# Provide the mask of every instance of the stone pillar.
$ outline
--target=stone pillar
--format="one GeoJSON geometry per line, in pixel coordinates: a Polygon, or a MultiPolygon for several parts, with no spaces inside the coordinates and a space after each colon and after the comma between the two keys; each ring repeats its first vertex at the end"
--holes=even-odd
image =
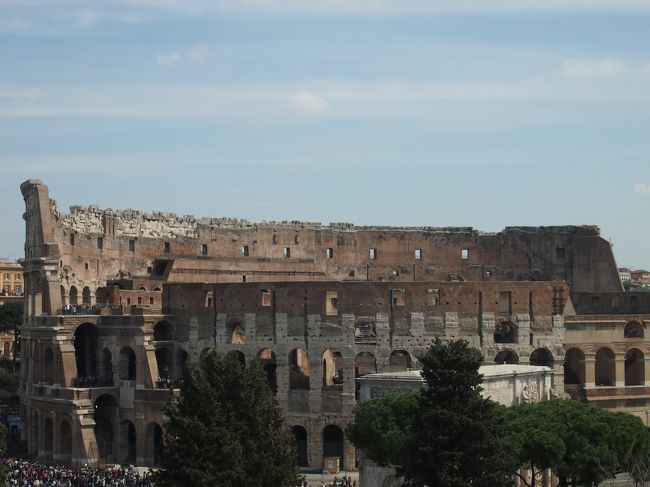
{"type": "Polygon", "coordinates": [[[482,324],[481,328],[482,338],[482,342],[485,351],[485,349],[494,345],[494,335],[496,323],[495,314],[493,313],[483,313],[481,318],[482,324]]]}
{"type": "MultiPolygon", "coordinates": [[[[256,335],[256,313],[244,313],[244,329],[246,337],[246,342],[251,341],[255,339],[256,335]]],[[[285,334],[281,336],[286,336],[285,334]]]]}
{"type": "Polygon", "coordinates": [[[615,381],[614,385],[617,387],[625,387],[625,360],[624,355],[618,354],[615,357],[615,381]]]}
{"type": "Polygon", "coordinates": [[[320,354],[316,353],[315,357],[313,352],[308,356],[309,366],[309,371],[310,375],[309,379],[310,389],[308,392],[311,413],[317,415],[321,414],[322,404],[321,398],[322,394],[322,367],[320,354]]]}
{"type": "Polygon", "coordinates": [[[585,356],[585,388],[590,389],[595,387],[595,355],[585,356]]]}
{"type": "Polygon", "coordinates": [[[644,361],[644,384],[647,388],[648,387],[650,386],[650,356],[646,355],[645,354],[644,361]]]}
{"type": "Polygon", "coordinates": [[[135,421],[134,425],[136,432],[136,465],[147,465],[146,450],[146,428],[144,411],[140,410],[136,410],[135,421]]]}
{"type": "Polygon", "coordinates": [[[460,335],[460,328],[458,316],[458,312],[445,312],[445,318],[444,323],[445,337],[450,338],[458,338],[460,335]]]}
{"type": "Polygon", "coordinates": [[[424,312],[412,312],[410,322],[410,332],[411,336],[416,337],[422,337],[424,333],[424,312]]]}
{"type": "Polygon", "coordinates": [[[355,456],[356,450],[354,446],[351,441],[344,437],[343,447],[344,451],[344,458],[343,462],[342,469],[348,471],[352,471],[356,470],[355,463],[355,456]]]}
{"type": "MultiPolygon", "coordinates": [[[[530,338],[530,318],[529,314],[516,314],[517,332],[517,341],[520,346],[525,346],[529,344],[530,338]]],[[[529,362],[528,357],[525,361],[525,364],[529,362]]],[[[520,364],[521,362],[521,356],[520,358],[520,364]]]]}

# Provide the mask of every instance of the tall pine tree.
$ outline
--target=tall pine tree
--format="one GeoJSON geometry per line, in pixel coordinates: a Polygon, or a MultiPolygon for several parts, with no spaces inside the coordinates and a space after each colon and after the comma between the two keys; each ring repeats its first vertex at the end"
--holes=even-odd
{"type": "Polygon", "coordinates": [[[166,487],[194,486],[199,487],[238,487],[243,486],[272,487],[295,486],[298,482],[298,476],[293,436],[286,426],[279,405],[269,389],[261,366],[257,362],[245,368],[233,353],[222,357],[210,352],[198,367],[190,364],[185,371],[181,399],[170,404],[165,411],[168,418],[159,481],[166,487]]]}

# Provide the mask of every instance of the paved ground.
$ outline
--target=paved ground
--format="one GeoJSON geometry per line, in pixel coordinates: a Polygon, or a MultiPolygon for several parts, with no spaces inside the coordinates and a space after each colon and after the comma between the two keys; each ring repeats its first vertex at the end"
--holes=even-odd
{"type": "Polygon", "coordinates": [[[325,474],[327,475],[315,474],[306,474],[305,478],[308,483],[311,487],[319,487],[323,481],[326,485],[327,484],[332,482],[335,476],[341,477],[344,475],[348,476],[358,483],[358,479],[359,475],[358,472],[341,472],[337,475],[333,475],[325,474]]]}

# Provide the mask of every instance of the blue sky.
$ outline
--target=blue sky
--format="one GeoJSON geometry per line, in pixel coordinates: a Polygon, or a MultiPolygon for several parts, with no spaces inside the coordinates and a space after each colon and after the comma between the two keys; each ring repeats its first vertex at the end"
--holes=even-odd
{"type": "Polygon", "coordinates": [[[207,216],[228,216],[262,220],[352,221],[358,224],[468,226],[491,232],[510,225],[596,224],[613,244],[619,265],[650,268],[648,212],[650,201],[650,0],[189,0],[0,0],[0,229],[0,256],[21,257],[24,234],[19,184],[30,177],[44,180],[60,207],[96,203],[102,207],[152,209],[207,216]]]}

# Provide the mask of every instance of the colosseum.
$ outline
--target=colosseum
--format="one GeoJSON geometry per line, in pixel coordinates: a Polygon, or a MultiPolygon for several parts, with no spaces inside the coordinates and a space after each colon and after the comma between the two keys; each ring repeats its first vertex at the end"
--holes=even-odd
{"type": "Polygon", "coordinates": [[[164,427],[163,406],[178,391],[178,379],[185,361],[198,361],[207,350],[235,351],[244,363],[258,359],[298,441],[297,461],[302,467],[320,468],[323,457],[340,457],[345,469],[355,469],[355,449],[342,434],[356,402],[355,378],[370,372],[404,370],[417,366],[417,356],[437,337],[464,337],[488,363],[520,363],[552,367],[558,391],[603,407],[635,413],[647,421],[647,402],[650,397],[650,344],[645,339],[646,324],[650,319],[650,293],[624,293],[610,245],[593,226],[509,227],[498,233],[483,233],[470,228],[361,227],[348,223],[254,222],[225,218],[204,218],[76,206],[62,213],[40,180],[28,180],[20,188],[25,201],[25,318],[21,332],[22,366],[20,383],[22,434],[30,452],[42,458],[75,464],[96,463],[159,464],[164,427]]]}

